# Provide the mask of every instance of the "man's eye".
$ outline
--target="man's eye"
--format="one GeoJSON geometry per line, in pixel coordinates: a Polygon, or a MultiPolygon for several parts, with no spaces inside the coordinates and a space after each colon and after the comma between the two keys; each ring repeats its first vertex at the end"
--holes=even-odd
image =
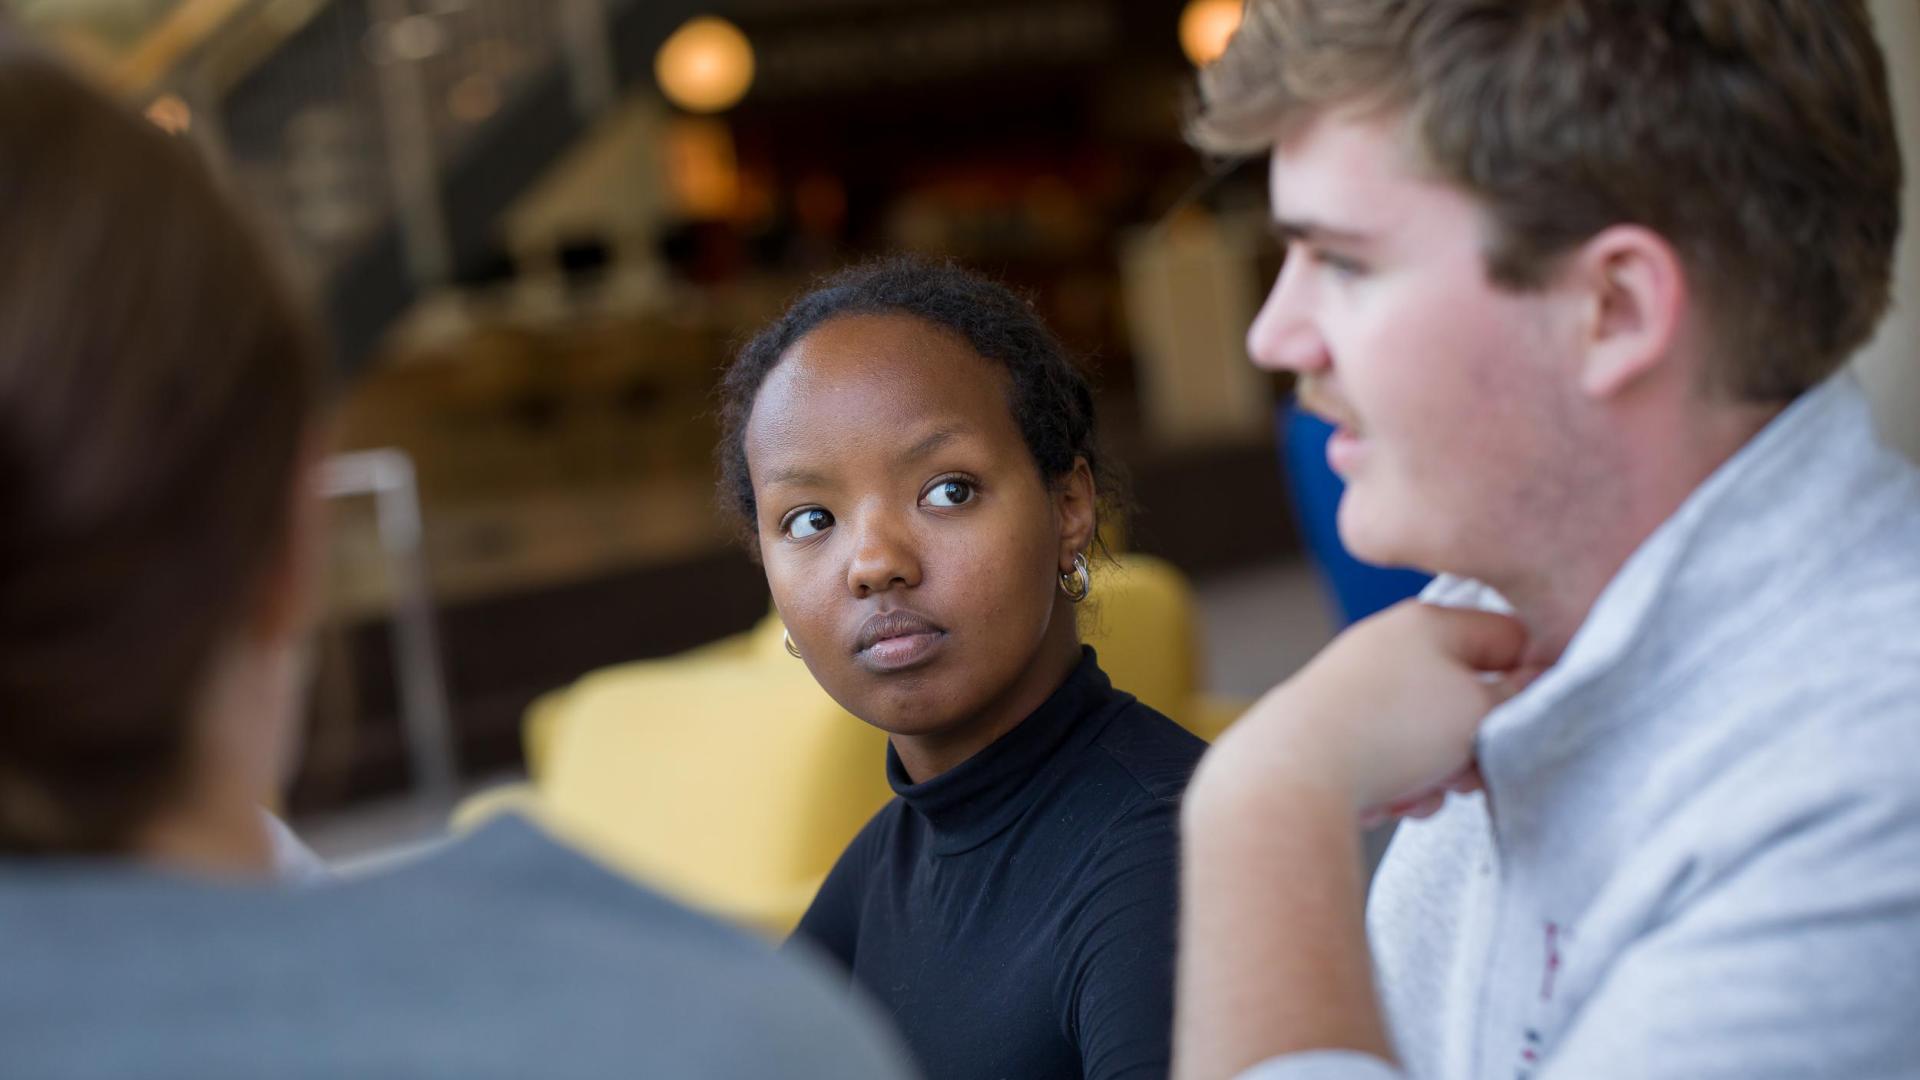
{"type": "Polygon", "coordinates": [[[1349,277],[1361,275],[1365,270],[1360,264],[1348,258],[1323,252],[1315,252],[1313,257],[1315,262],[1336,274],[1349,277]]]}
{"type": "Polygon", "coordinates": [[[958,506],[970,500],[974,494],[974,488],[969,482],[957,479],[949,479],[936,484],[927,494],[925,498],[929,504],[937,506],[958,506]]]}
{"type": "Polygon", "coordinates": [[[823,531],[833,525],[834,520],[831,514],[822,508],[815,507],[801,510],[789,516],[783,524],[782,529],[791,538],[802,539],[823,531]]]}

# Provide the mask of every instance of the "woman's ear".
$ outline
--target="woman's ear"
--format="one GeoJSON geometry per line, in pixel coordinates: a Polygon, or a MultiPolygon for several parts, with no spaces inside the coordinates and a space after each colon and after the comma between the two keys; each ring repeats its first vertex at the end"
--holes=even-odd
{"type": "Polygon", "coordinates": [[[1060,545],[1057,562],[1058,572],[1065,573],[1072,569],[1074,557],[1085,552],[1092,542],[1097,525],[1096,499],[1097,495],[1090,466],[1084,457],[1076,456],[1069,472],[1054,484],[1054,504],[1060,535],[1060,545]]]}

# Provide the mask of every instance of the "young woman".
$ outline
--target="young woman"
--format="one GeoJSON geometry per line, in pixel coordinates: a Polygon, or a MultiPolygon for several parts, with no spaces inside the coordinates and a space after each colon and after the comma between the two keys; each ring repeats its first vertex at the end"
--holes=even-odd
{"type": "Polygon", "coordinates": [[[746,346],[724,380],[722,481],[762,562],[793,651],[846,710],[889,733],[888,775],[898,796],[855,837],[795,934],[834,955],[897,1020],[927,1075],[936,1079],[1165,1077],[1169,1061],[1176,881],[1176,801],[1204,744],[1113,685],[1078,638],[1075,605],[1099,588],[1089,557],[1105,483],[1088,386],[1029,307],[1005,289],[951,268],[900,259],[853,269],[827,281],[746,346]]]}
{"type": "Polygon", "coordinates": [[[275,881],[272,825],[258,808],[274,794],[299,715],[298,659],[312,603],[316,497],[305,477],[319,446],[321,355],[265,251],[227,206],[191,149],[101,96],[0,28],[0,436],[0,1016],[0,1070],[11,1076],[659,1076],[717,1078],[895,1076],[899,1055],[824,984],[747,940],[613,877],[519,822],[503,822],[416,864],[386,874],[297,889],[275,881]]]}

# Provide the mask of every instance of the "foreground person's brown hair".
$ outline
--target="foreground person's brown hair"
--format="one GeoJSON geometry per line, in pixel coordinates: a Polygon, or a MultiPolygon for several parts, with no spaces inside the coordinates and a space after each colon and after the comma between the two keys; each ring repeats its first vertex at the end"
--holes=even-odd
{"type": "Polygon", "coordinates": [[[0,853],[107,852],[126,850],[136,830],[178,790],[192,750],[192,723],[209,665],[284,548],[296,466],[317,404],[321,359],[304,316],[254,234],[238,220],[188,143],[162,134],[0,27],[0,853]]]}
{"type": "Polygon", "coordinates": [[[1549,277],[1557,257],[1609,225],[1634,222],[1659,232],[1675,247],[1716,322],[1715,390],[1762,403],[1788,399],[1832,373],[1868,336],[1889,302],[1893,248],[1899,232],[1901,173],[1884,65],[1861,0],[1249,0],[1242,27],[1221,59],[1201,74],[1202,108],[1191,127],[1195,143],[1215,152],[1263,151],[1327,108],[1356,107],[1406,115],[1410,150],[1420,165],[1478,198],[1489,217],[1488,268],[1493,281],[1519,289],[1549,277]]]}

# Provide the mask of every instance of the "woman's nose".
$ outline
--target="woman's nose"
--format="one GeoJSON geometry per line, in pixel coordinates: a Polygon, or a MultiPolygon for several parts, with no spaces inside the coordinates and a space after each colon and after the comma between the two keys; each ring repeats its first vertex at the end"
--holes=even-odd
{"type": "Polygon", "coordinates": [[[916,587],[921,580],[921,567],[909,527],[887,516],[875,514],[864,518],[858,524],[858,541],[848,567],[847,583],[850,592],[861,598],[899,586],[916,587]]]}

